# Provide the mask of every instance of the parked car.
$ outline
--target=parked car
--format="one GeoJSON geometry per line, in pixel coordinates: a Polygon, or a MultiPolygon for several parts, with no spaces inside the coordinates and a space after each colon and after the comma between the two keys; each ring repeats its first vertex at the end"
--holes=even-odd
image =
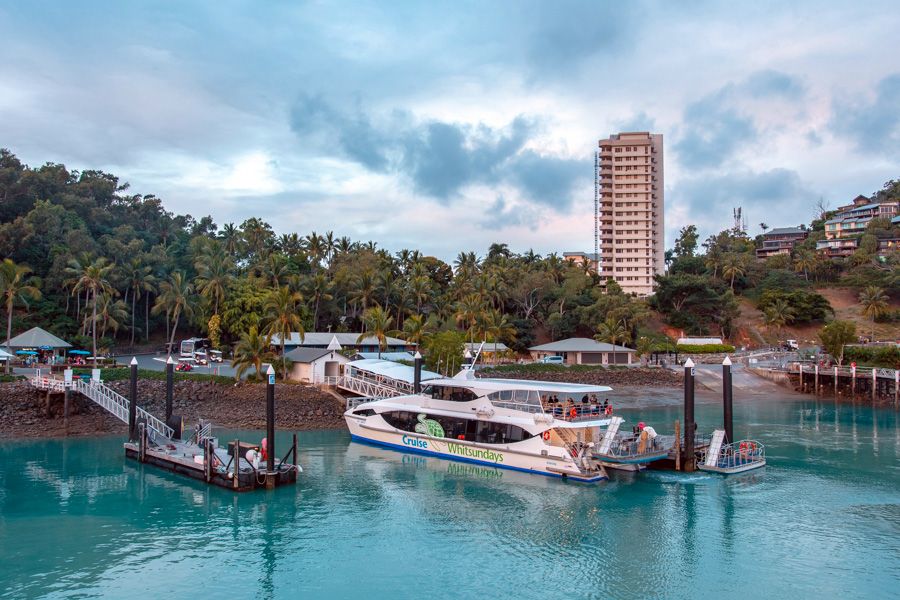
{"type": "Polygon", "coordinates": [[[193,370],[193,366],[189,360],[180,360],[175,366],[175,371],[185,372],[189,372],[193,370]]]}
{"type": "Polygon", "coordinates": [[[561,356],[556,355],[552,356],[547,356],[540,359],[539,362],[543,364],[564,364],[564,358],[561,356]]]}
{"type": "Polygon", "coordinates": [[[204,351],[196,351],[194,354],[194,359],[197,363],[197,364],[202,366],[204,365],[208,365],[209,361],[207,353],[204,351]]]}
{"type": "Polygon", "coordinates": [[[208,350],[208,358],[209,362],[214,362],[223,363],[223,355],[221,351],[217,350],[208,350]]]}

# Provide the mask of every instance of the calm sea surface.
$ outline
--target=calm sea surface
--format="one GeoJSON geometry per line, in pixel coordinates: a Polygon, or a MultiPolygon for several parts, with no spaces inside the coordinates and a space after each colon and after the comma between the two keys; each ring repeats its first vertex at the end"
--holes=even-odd
{"type": "MultiPolygon", "coordinates": [[[[736,435],[756,437],[767,444],[769,467],[743,477],[656,472],[616,475],[608,483],[589,485],[417,456],[352,443],[344,431],[301,434],[303,473],[298,487],[238,495],[125,461],[119,438],[0,443],[0,598],[459,598],[734,598],[900,598],[900,430],[896,411],[801,397],[749,397],[736,406],[736,435]]],[[[640,401],[640,418],[669,432],[680,408],[667,402],[640,401]]],[[[700,428],[708,430],[720,420],[720,406],[709,401],[698,406],[700,428]]],[[[240,439],[257,439],[261,434],[241,432],[240,439]]]]}

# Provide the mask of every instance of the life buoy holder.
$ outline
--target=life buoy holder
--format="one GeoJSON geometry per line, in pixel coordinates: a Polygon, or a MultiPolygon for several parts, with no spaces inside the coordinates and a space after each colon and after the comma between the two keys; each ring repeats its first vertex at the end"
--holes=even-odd
{"type": "Polygon", "coordinates": [[[544,441],[549,441],[550,439],[550,432],[551,431],[547,430],[543,432],[542,436],[544,441]]]}
{"type": "Polygon", "coordinates": [[[569,412],[569,417],[574,419],[577,415],[577,411],[575,407],[572,407],[569,412]]]}

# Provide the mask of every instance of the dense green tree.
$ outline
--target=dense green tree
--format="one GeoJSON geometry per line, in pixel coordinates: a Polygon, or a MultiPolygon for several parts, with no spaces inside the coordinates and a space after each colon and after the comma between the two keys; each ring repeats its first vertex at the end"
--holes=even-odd
{"type": "Polygon", "coordinates": [[[874,342],[875,337],[874,333],[875,323],[876,319],[886,314],[889,309],[888,297],[881,288],[873,286],[868,286],[859,296],[859,300],[862,307],[862,313],[872,321],[872,333],[871,338],[874,342]]]}
{"type": "Polygon", "coordinates": [[[303,341],[305,333],[301,319],[298,313],[298,305],[302,300],[300,293],[292,291],[288,286],[282,286],[271,290],[264,306],[265,314],[263,321],[266,335],[270,337],[278,336],[280,345],[283,377],[287,372],[287,366],[285,354],[285,344],[292,332],[299,332],[301,341],[303,341]]]}
{"type": "Polygon", "coordinates": [[[819,333],[819,337],[823,344],[824,349],[833,357],[837,360],[838,364],[842,364],[844,356],[844,346],[857,342],[856,327],[854,323],[847,321],[835,320],[830,323],[821,329],[819,333]]]}
{"type": "MultiPolygon", "coordinates": [[[[11,349],[8,345],[8,341],[12,338],[12,317],[15,306],[20,303],[27,304],[28,300],[36,300],[40,298],[39,281],[30,275],[32,269],[26,265],[19,265],[7,258],[0,263],[0,293],[7,315],[7,352],[11,354],[11,349]]],[[[6,374],[10,372],[10,360],[6,360],[5,364],[6,374]]]]}
{"type": "Polygon", "coordinates": [[[235,369],[235,375],[237,379],[241,379],[248,369],[253,368],[257,380],[262,380],[262,368],[264,364],[273,362],[275,358],[271,350],[271,338],[260,334],[257,327],[253,324],[248,331],[242,334],[234,350],[232,364],[235,369]]]}

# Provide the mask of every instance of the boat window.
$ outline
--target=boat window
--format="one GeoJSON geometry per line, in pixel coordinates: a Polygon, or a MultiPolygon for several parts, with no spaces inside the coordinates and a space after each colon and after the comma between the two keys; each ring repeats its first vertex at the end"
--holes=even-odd
{"type": "MultiPolygon", "coordinates": [[[[507,402],[512,401],[513,394],[513,390],[503,390],[499,392],[499,400],[507,402]]],[[[497,394],[492,394],[493,397],[497,394]]]]}
{"type": "Polygon", "coordinates": [[[444,386],[430,386],[429,392],[422,392],[436,399],[457,402],[468,402],[476,399],[477,395],[467,388],[444,386]]]}
{"type": "Polygon", "coordinates": [[[501,423],[489,422],[450,416],[403,411],[388,411],[380,414],[388,424],[402,431],[422,433],[428,435],[434,435],[438,430],[424,421],[434,421],[439,425],[444,438],[463,440],[487,444],[507,444],[526,440],[532,438],[532,434],[519,426],[501,423]],[[423,419],[418,419],[421,414],[423,419]]]}
{"type": "Polygon", "coordinates": [[[367,417],[376,414],[374,410],[370,409],[356,409],[353,414],[361,416],[365,416],[367,417]]]}

